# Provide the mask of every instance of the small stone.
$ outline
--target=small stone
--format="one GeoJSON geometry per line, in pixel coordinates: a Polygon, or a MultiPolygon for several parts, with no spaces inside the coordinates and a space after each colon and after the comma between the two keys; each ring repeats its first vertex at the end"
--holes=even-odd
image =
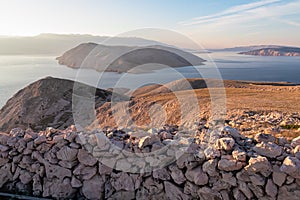
{"type": "Polygon", "coordinates": [[[225,156],[222,156],[220,161],[218,163],[218,169],[225,171],[236,171],[242,169],[245,164],[246,163],[238,161],[234,159],[233,158],[233,157],[229,155],[225,156]]]}
{"type": "Polygon", "coordinates": [[[203,166],[203,171],[207,173],[208,174],[210,175],[208,176],[217,176],[220,174],[216,171],[217,163],[218,165],[218,160],[216,159],[212,159],[207,161],[203,164],[202,168],[203,166]]]}
{"type": "Polygon", "coordinates": [[[276,139],[273,135],[269,134],[259,133],[257,134],[256,134],[254,138],[257,143],[265,142],[269,143],[267,142],[271,142],[273,143],[277,140],[276,139]]]}
{"type": "Polygon", "coordinates": [[[265,156],[271,158],[275,158],[281,155],[282,153],[282,147],[279,146],[274,143],[268,142],[269,143],[263,142],[262,142],[258,144],[252,149],[255,151],[259,154],[263,156],[265,156]]]}
{"type": "Polygon", "coordinates": [[[72,176],[71,183],[72,187],[75,188],[80,188],[82,185],[81,181],[76,178],[77,177],[72,176]]]}
{"type": "Polygon", "coordinates": [[[95,167],[88,167],[81,164],[79,164],[74,170],[74,172],[73,170],[74,175],[80,176],[83,180],[87,180],[92,178],[97,172],[97,168],[95,167]]]}
{"type": "Polygon", "coordinates": [[[47,141],[47,139],[45,135],[39,135],[38,138],[37,137],[34,141],[34,144],[38,145],[43,143],[47,141]]]}
{"type": "Polygon", "coordinates": [[[298,158],[289,156],[287,157],[286,157],[280,169],[283,172],[295,178],[300,178],[300,160],[298,158]]]}
{"type": "Polygon", "coordinates": [[[265,180],[264,177],[263,177],[258,174],[253,174],[249,176],[250,179],[254,186],[255,184],[256,186],[258,185],[263,186],[265,184],[265,180]]]}
{"type": "Polygon", "coordinates": [[[78,159],[80,163],[81,163],[88,166],[93,166],[97,163],[97,159],[95,158],[91,155],[85,150],[83,149],[79,149],[77,156],[78,159]]]}
{"type": "Polygon", "coordinates": [[[291,141],[291,143],[292,147],[296,147],[296,146],[300,145],[300,136],[299,136],[295,138],[291,141]]]}
{"type": "Polygon", "coordinates": [[[45,165],[46,173],[47,178],[50,179],[55,178],[55,177],[59,179],[64,179],[66,177],[71,177],[71,171],[68,169],[66,169],[62,167],[56,165],[52,165],[49,163],[45,162],[44,165],[45,165]]]}
{"type": "Polygon", "coordinates": [[[28,184],[32,179],[32,174],[29,172],[24,170],[20,172],[20,174],[19,178],[23,184],[28,184]]]}
{"type": "Polygon", "coordinates": [[[272,174],[273,181],[276,185],[281,186],[282,186],[286,179],[287,175],[285,173],[281,172],[279,166],[275,165],[273,168],[273,176],[272,174]]]}
{"type": "Polygon", "coordinates": [[[266,190],[265,188],[267,194],[272,197],[275,198],[277,196],[278,190],[277,186],[275,185],[271,179],[268,179],[266,186],[266,190]]]}
{"type": "Polygon", "coordinates": [[[163,180],[170,180],[170,175],[166,168],[161,168],[163,169],[158,169],[154,171],[153,172],[153,178],[163,180]]]}
{"type": "Polygon", "coordinates": [[[234,139],[233,139],[229,137],[223,137],[225,138],[221,138],[216,141],[215,146],[218,149],[222,149],[228,151],[232,149],[235,143],[234,139]]]}
{"type": "Polygon", "coordinates": [[[171,167],[170,168],[171,172],[171,176],[175,183],[180,184],[184,183],[186,180],[186,179],[182,171],[175,165],[171,167]]]}
{"type": "Polygon", "coordinates": [[[245,182],[239,182],[238,186],[239,190],[243,192],[243,193],[247,198],[248,199],[252,199],[253,195],[253,194],[245,182]]]}
{"type": "Polygon", "coordinates": [[[246,161],[247,156],[246,152],[243,151],[239,149],[235,150],[232,152],[232,155],[234,159],[239,161],[244,162],[246,161]]]}
{"type": "Polygon", "coordinates": [[[255,158],[250,158],[249,163],[244,169],[247,171],[254,172],[259,172],[266,176],[271,173],[271,166],[267,158],[262,156],[259,156],[255,158]]]}
{"type": "Polygon", "coordinates": [[[164,184],[166,195],[168,199],[174,199],[189,200],[191,199],[188,195],[183,193],[182,189],[178,187],[167,181],[165,181],[164,184]]]}
{"type": "Polygon", "coordinates": [[[83,195],[88,199],[93,199],[98,200],[103,199],[104,186],[104,182],[103,178],[98,175],[95,175],[92,179],[88,180],[86,180],[83,182],[82,191],[83,195]]]}
{"type": "Polygon", "coordinates": [[[220,157],[221,153],[220,155],[220,151],[214,148],[209,146],[209,147],[204,150],[204,153],[207,159],[213,159],[217,157],[220,157]]]}
{"type": "Polygon", "coordinates": [[[133,178],[126,173],[124,172],[120,172],[122,173],[116,174],[116,176],[112,178],[111,183],[112,185],[116,190],[117,191],[123,190],[128,191],[133,191],[135,190],[133,178]]]}
{"type": "Polygon", "coordinates": [[[0,150],[1,152],[5,152],[6,151],[10,149],[8,148],[10,147],[6,146],[0,144],[0,150]]]}
{"type": "Polygon", "coordinates": [[[206,173],[202,171],[202,169],[200,165],[199,167],[195,167],[197,168],[187,170],[187,172],[185,174],[186,178],[190,181],[196,184],[197,185],[204,185],[208,183],[208,177],[206,173]]]}
{"type": "Polygon", "coordinates": [[[74,161],[77,157],[78,150],[77,149],[73,149],[69,147],[66,146],[64,147],[57,152],[57,154],[56,154],[58,159],[66,161],[74,161]]]}
{"type": "Polygon", "coordinates": [[[221,194],[212,190],[211,188],[207,187],[203,187],[201,188],[197,191],[199,198],[199,199],[204,200],[220,199],[221,199],[221,194]]]}
{"type": "Polygon", "coordinates": [[[156,135],[152,135],[150,136],[145,136],[141,138],[140,139],[138,145],[139,148],[141,149],[145,147],[153,144],[157,142],[160,142],[160,138],[156,135]]]}

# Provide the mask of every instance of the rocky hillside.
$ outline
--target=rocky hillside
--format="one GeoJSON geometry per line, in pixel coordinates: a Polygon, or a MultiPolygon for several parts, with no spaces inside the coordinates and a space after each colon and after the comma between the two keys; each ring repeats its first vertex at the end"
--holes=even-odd
{"type": "MultiPolygon", "coordinates": [[[[63,129],[73,124],[74,124],[72,113],[72,99],[74,82],[73,81],[47,77],[31,84],[18,92],[12,97],[0,111],[0,131],[9,131],[13,128],[17,127],[24,128],[30,128],[34,130],[40,130],[50,126],[63,129]]],[[[96,91],[96,105],[100,106],[110,98],[111,92],[98,89],[96,91]]],[[[89,89],[91,92],[95,90],[95,88],[90,87],[80,83],[78,87],[82,86],[85,90],[89,89]]],[[[75,92],[80,92],[80,89],[75,92]]]]}
{"type": "Polygon", "coordinates": [[[65,130],[58,130],[51,128],[37,133],[30,130],[14,129],[9,133],[0,133],[0,191],[6,193],[24,194],[29,200],[34,196],[55,199],[91,199],[95,200],[110,199],[138,200],[153,199],[180,199],[184,200],[195,199],[209,200],[214,199],[280,199],[298,200],[300,196],[300,136],[289,142],[284,138],[276,138],[270,134],[259,133],[253,139],[243,136],[236,130],[227,126],[218,126],[202,121],[196,129],[191,131],[194,137],[189,137],[189,132],[180,130],[175,126],[166,126],[161,129],[151,129],[147,131],[143,129],[111,129],[97,130],[90,132],[77,132],[73,126],[65,130]],[[151,153],[159,152],[156,157],[151,157],[151,153]]]}
{"type": "Polygon", "coordinates": [[[292,47],[280,47],[276,48],[264,48],[250,51],[238,53],[241,54],[248,55],[265,56],[300,56],[300,48],[292,47]]]}
{"type": "MultiPolygon", "coordinates": [[[[130,116],[122,119],[122,126],[130,126],[134,124],[141,126],[148,126],[151,124],[151,116],[156,116],[152,119],[165,119],[166,123],[177,125],[194,122],[201,118],[209,118],[211,105],[210,92],[207,88],[207,84],[213,84],[215,88],[210,88],[214,93],[224,92],[223,83],[212,80],[194,79],[174,81],[165,85],[153,85],[145,86],[131,92],[124,88],[104,90],[97,89],[95,106],[96,112],[96,122],[92,128],[96,128],[108,126],[116,126],[115,120],[119,113],[121,117],[124,112],[117,113],[118,106],[126,103],[130,116]],[[127,96],[126,101],[119,101],[112,104],[110,102],[112,92],[116,92],[125,97],[127,96]],[[193,93],[196,101],[192,104],[185,99],[193,93]],[[182,106],[189,110],[182,118],[182,106]],[[177,97],[181,97],[183,101],[179,102],[177,97]]],[[[0,131],[4,131],[8,132],[14,127],[30,128],[36,131],[42,130],[50,126],[56,128],[63,129],[68,126],[74,124],[73,120],[72,105],[73,81],[57,79],[49,77],[38,81],[26,87],[13,96],[0,111],[0,131]]],[[[261,127],[280,128],[280,123],[285,121],[290,125],[298,125],[297,115],[292,114],[296,112],[300,113],[300,102],[296,100],[300,98],[300,87],[294,84],[284,83],[262,83],[235,81],[224,81],[224,85],[226,93],[227,120],[232,120],[238,129],[248,135],[255,134],[256,129],[252,128],[252,124],[243,120],[252,116],[246,115],[245,117],[244,113],[256,113],[256,123],[265,121],[268,114],[276,112],[276,119],[270,118],[266,124],[261,123],[261,127]],[[284,102],[281,96],[285,97],[284,102]]],[[[293,135],[296,130],[282,130],[281,132],[287,135],[293,135]]],[[[92,92],[95,88],[87,86],[83,84],[79,84],[86,90],[91,90],[91,97],[93,96],[92,92]]],[[[80,90],[76,90],[76,95],[80,95],[80,90]]]]}
{"type": "MultiPolygon", "coordinates": [[[[190,53],[177,49],[169,47],[157,45],[153,46],[141,47],[117,46],[107,46],[94,43],[84,43],[66,52],[61,56],[57,58],[59,64],[65,65],[72,68],[90,68],[95,69],[99,71],[122,72],[128,72],[137,73],[141,71],[130,71],[134,67],[150,63],[158,63],[162,65],[166,65],[172,67],[179,67],[195,65],[203,65],[204,60],[190,53]]],[[[162,68],[162,66],[152,64],[146,67],[148,68],[141,70],[144,71],[162,68]]]]}

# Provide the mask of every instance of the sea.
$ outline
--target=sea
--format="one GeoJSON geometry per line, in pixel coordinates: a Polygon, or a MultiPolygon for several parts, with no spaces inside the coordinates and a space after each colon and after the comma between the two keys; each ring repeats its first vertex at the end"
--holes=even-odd
{"type": "Polygon", "coordinates": [[[0,108],[19,90],[25,87],[29,84],[40,79],[48,76],[73,80],[79,81],[94,86],[105,89],[110,88],[127,88],[133,90],[142,86],[154,83],[162,84],[183,78],[216,78],[226,80],[268,81],[269,82],[288,82],[300,84],[300,57],[269,57],[259,56],[241,55],[236,52],[213,52],[211,53],[197,53],[198,56],[206,60],[205,65],[197,66],[192,66],[177,68],[165,68],[145,73],[126,73],[100,72],[90,69],[73,69],[63,65],[59,65],[54,56],[36,55],[0,55],[0,108]]]}

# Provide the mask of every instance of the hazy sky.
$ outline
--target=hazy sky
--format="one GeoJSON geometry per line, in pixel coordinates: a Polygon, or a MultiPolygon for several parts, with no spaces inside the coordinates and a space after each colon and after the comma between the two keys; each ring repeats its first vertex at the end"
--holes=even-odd
{"type": "Polygon", "coordinates": [[[260,44],[278,44],[300,46],[300,0],[217,0],[211,1],[205,0],[0,0],[0,35],[36,35],[42,33],[75,33],[113,36],[124,32],[142,28],[157,28],[170,29],[187,35],[201,45],[208,48],[237,46],[237,45],[260,44]]]}

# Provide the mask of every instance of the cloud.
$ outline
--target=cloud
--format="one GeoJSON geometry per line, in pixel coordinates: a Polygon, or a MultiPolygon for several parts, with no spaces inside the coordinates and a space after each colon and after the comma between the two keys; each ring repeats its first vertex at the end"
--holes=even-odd
{"type": "Polygon", "coordinates": [[[202,24],[207,25],[211,25],[215,26],[231,24],[244,24],[248,22],[257,20],[268,19],[274,20],[278,22],[287,24],[293,26],[299,26],[300,23],[291,20],[283,19],[281,18],[285,16],[290,16],[294,14],[300,14],[300,0],[285,3],[279,0],[263,0],[257,2],[235,6],[221,12],[210,15],[195,18],[182,22],[178,22],[182,25],[189,26],[202,24]]]}

